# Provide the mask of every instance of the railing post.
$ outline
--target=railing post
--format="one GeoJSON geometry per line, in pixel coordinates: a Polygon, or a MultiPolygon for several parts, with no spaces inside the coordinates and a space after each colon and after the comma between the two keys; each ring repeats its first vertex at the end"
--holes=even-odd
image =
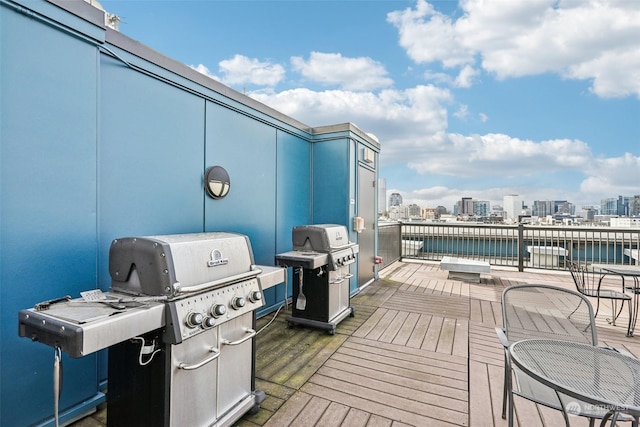
{"type": "Polygon", "coordinates": [[[398,232],[398,243],[399,241],[398,247],[399,249],[398,258],[401,262],[402,260],[402,253],[403,249],[402,238],[402,228],[403,226],[401,221],[399,221],[398,232]]]}
{"type": "Polygon", "coordinates": [[[518,224],[518,271],[523,273],[524,267],[524,227],[523,223],[519,221],[518,224]]]}

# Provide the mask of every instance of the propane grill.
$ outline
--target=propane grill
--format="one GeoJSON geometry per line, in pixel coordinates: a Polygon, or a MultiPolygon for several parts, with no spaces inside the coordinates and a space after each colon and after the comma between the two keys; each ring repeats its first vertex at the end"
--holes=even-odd
{"type": "Polygon", "coordinates": [[[238,233],[206,233],[123,238],[112,241],[109,254],[109,272],[112,279],[111,292],[89,291],[78,299],[63,298],[43,303],[36,308],[21,311],[19,315],[20,335],[63,350],[74,358],[109,347],[108,394],[108,426],[152,425],[157,426],[230,426],[247,411],[257,410],[265,395],[255,388],[255,310],[263,306],[263,290],[286,280],[285,269],[254,265],[253,254],[248,237],[238,233]]]}
{"type": "Polygon", "coordinates": [[[354,316],[354,310],[350,305],[349,279],[353,276],[350,272],[350,265],[356,262],[359,246],[348,239],[348,233],[345,226],[333,224],[299,225],[292,229],[293,251],[276,255],[276,263],[281,266],[293,268],[293,302],[292,315],[286,319],[289,324],[299,324],[327,330],[331,334],[335,333],[336,325],[348,316],[354,316]]]}

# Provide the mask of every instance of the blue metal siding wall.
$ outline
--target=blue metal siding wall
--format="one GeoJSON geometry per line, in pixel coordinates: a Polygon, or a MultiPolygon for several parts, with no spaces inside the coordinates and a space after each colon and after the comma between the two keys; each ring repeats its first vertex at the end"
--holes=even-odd
{"type": "Polygon", "coordinates": [[[275,248],[275,201],[274,194],[276,186],[275,160],[276,156],[276,130],[272,127],[241,114],[207,101],[206,144],[205,167],[219,165],[226,169],[230,176],[231,186],[229,193],[225,198],[218,200],[207,198],[205,205],[205,231],[233,231],[245,234],[250,237],[256,263],[273,265],[273,256],[275,248]]]}
{"type": "MultiPolygon", "coordinates": [[[[310,163],[311,147],[309,143],[289,134],[278,131],[277,138],[277,182],[276,199],[277,203],[276,210],[276,248],[275,253],[282,253],[292,250],[292,230],[294,226],[307,224],[311,223],[311,172],[309,167],[310,163]]],[[[267,302],[282,303],[285,299],[285,290],[283,286],[279,286],[266,291],[267,302]]],[[[292,296],[292,276],[291,269],[288,269],[287,298],[292,296]]]]}
{"type": "Polygon", "coordinates": [[[203,168],[205,103],[203,99],[132,70],[103,54],[101,64],[101,96],[99,157],[100,197],[100,242],[101,258],[99,263],[101,284],[108,287],[111,280],[108,273],[108,251],[111,241],[116,237],[203,231],[203,209],[204,193],[202,185],[203,168]]]}
{"type": "Polygon", "coordinates": [[[341,224],[351,228],[347,222],[349,218],[349,205],[350,201],[349,194],[350,182],[349,147],[348,138],[313,143],[312,147],[313,189],[312,194],[313,200],[312,223],[330,223],[341,224]]]}
{"type": "MultiPolygon", "coordinates": [[[[53,352],[51,348],[17,337],[17,312],[40,301],[96,287],[97,266],[96,207],[96,124],[97,110],[96,75],[97,53],[95,48],[0,5],[1,73],[0,77],[1,105],[0,125],[1,195],[0,218],[0,311],[1,315],[0,384],[0,426],[21,426],[30,424],[51,415],[53,406],[52,377],[53,352]]],[[[64,408],[80,400],[89,400],[97,395],[96,354],[80,359],[65,358],[65,389],[60,406],[64,408]]]]}
{"type": "MultiPolygon", "coordinates": [[[[226,105],[226,97],[110,45],[111,50],[158,76],[151,76],[99,51],[100,34],[72,35],[73,27],[92,32],[98,27],[43,2],[31,2],[64,23],[65,27],[17,13],[0,0],[1,113],[0,118],[1,203],[0,208],[0,298],[2,346],[0,353],[0,425],[29,425],[53,416],[52,373],[52,348],[17,337],[17,312],[43,300],[95,288],[109,289],[108,250],[112,239],[125,236],[221,230],[241,232],[250,236],[257,263],[274,265],[274,254],[291,249],[291,227],[311,222],[310,135],[266,110],[257,111],[232,100],[226,105]],[[231,191],[225,199],[215,201],[205,196],[202,185],[203,170],[212,165],[222,165],[231,175],[231,191]]],[[[96,405],[104,396],[98,391],[100,380],[106,378],[106,350],[76,360],[64,356],[65,377],[61,403],[62,422],[96,405]]],[[[345,150],[331,143],[325,147],[338,165],[345,165],[345,150]]],[[[283,301],[284,290],[281,286],[266,293],[268,307],[283,301]]],[[[338,179],[349,177],[345,170],[336,175],[332,167],[326,171],[332,186],[339,187],[338,179]]],[[[336,199],[326,198],[326,203],[335,203],[336,199]]]]}

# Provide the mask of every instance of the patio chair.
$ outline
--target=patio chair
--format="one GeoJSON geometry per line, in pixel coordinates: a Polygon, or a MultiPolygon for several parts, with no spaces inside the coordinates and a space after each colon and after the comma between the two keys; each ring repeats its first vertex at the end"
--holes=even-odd
{"type": "Polygon", "coordinates": [[[621,291],[617,291],[612,289],[602,287],[603,281],[605,274],[597,271],[585,265],[581,265],[572,261],[569,263],[571,273],[578,292],[586,296],[596,298],[596,308],[594,317],[597,317],[601,298],[611,300],[612,304],[612,315],[611,319],[605,319],[615,327],[615,322],[622,311],[625,302],[628,302],[629,314],[629,319],[632,320],[632,307],[630,302],[631,296],[625,293],[621,282],[621,291]],[[621,302],[619,310],[617,310],[617,301],[621,302]]]}
{"type": "Polygon", "coordinates": [[[604,419],[607,415],[607,411],[558,392],[527,375],[512,364],[509,349],[510,344],[519,340],[537,338],[553,339],[597,345],[597,335],[592,304],[586,297],[575,291],[548,285],[527,284],[508,287],[502,293],[503,328],[495,328],[504,350],[505,361],[502,418],[506,419],[508,409],[508,427],[514,426],[514,394],[551,408],[562,411],[566,426],[570,426],[566,409],[568,404],[572,415],[576,415],[590,418],[590,426],[594,425],[595,419],[604,419]],[[575,406],[579,403],[579,411],[575,406]]]}

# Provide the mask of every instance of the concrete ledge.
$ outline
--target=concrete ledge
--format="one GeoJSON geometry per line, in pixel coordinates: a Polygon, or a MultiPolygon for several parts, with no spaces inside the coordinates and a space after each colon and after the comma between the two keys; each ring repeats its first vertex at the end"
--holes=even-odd
{"type": "Polygon", "coordinates": [[[527,249],[531,256],[531,262],[534,267],[555,267],[559,266],[559,257],[562,256],[566,257],[569,251],[564,248],[553,246],[529,246],[527,249]]]}
{"type": "Polygon", "coordinates": [[[463,259],[452,257],[443,257],[440,263],[440,268],[449,272],[447,278],[480,283],[480,273],[490,273],[490,265],[488,262],[473,260],[463,259]]]}
{"type": "Polygon", "coordinates": [[[630,264],[633,264],[640,265],[640,250],[638,249],[633,249],[625,248],[623,252],[625,256],[626,256],[630,258],[635,262],[630,262],[630,264]]]}

